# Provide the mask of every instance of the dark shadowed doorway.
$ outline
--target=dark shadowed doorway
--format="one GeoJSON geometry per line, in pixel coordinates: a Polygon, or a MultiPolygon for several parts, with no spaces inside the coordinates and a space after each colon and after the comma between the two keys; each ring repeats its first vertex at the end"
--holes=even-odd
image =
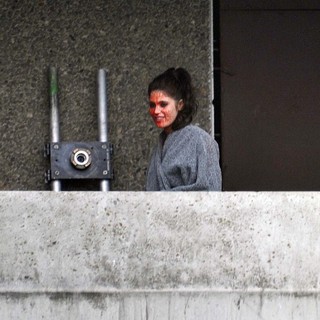
{"type": "Polygon", "coordinates": [[[320,5],[318,1],[300,1],[301,5],[283,0],[280,5],[275,1],[243,1],[221,0],[220,5],[220,37],[219,42],[220,64],[219,68],[221,82],[220,87],[220,105],[221,113],[217,116],[221,126],[221,151],[224,191],[320,191],[320,17],[320,5]]]}

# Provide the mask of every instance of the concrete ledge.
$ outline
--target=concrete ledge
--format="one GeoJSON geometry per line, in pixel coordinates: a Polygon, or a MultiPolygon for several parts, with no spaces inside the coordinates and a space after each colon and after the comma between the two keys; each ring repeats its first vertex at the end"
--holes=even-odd
{"type": "MultiPolygon", "coordinates": [[[[277,319],[270,315],[282,311],[289,315],[296,314],[293,319],[319,319],[320,257],[320,194],[315,192],[285,193],[203,193],[83,192],[0,192],[0,230],[1,234],[0,253],[0,318],[5,319],[17,311],[13,319],[20,319],[18,310],[28,310],[29,314],[40,312],[33,319],[44,317],[50,318],[49,314],[68,308],[73,315],[83,308],[94,316],[88,296],[102,302],[105,320],[109,307],[118,310],[112,319],[145,319],[151,311],[146,309],[147,300],[156,301],[151,309],[161,305],[166,310],[172,310],[159,316],[153,315],[153,319],[277,319]],[[118,312],[122,308],[141,308],[144,317],[130,317],[118,312]],[[183,317],[181,311],[194,298],[194,303],[189,316],[183,317]],[[219,317],[210,316],[213,309],[220,310],[219,317]],[[307,309],[309,313],[307,318],[301,317],[307,309]],[[202,310],[196,317],[198,307],[202,310]]],[[[82,319],[101,319],[96,316],[88,317],[82,319]]],[[[279,319],[290,319],[282,315],[279,319]]]]}
{"type": "Polygon", "coordinates": [[[0,301],[1,319],[23,320],[28,319],[54,319],[65,320],[70,319],[85,320],[89,319],[120,320],[146,320],[150,319],[165,320],[171,319],[178,320],[205,320],[209,319],[234,320],[257,320],[266,319],[275,320],[292,319],[319,320],[319,295],[302,296],[275,294],[252,294],[226,293],[222,294],[209,292],[200,293],[188,292],[181,293],[177,292],[150,292],[148,293],[116,293],[110,294],[78,293],[24,294],[14,294],[0,295],[0,301]]]}

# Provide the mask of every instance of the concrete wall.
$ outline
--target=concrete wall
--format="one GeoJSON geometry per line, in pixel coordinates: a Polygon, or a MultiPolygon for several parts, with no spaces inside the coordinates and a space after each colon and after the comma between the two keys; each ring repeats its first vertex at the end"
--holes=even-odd
{"type": "MultiPolygon", "coordinates": [[[[4,0],[0,2],[1,49],[0,108],[0,135],[2,139],[0,146],[0,190],[46,190],[50,187],[44,184],[44,173],[49,165],[43,154],[43,145],[49,141],[49,122],[48,65],[55,65],[59,70],[61,121],[61,140],[66,141],[95,141],[98,135],[97,120],[96,75],[98,69],[104,67],[109,70],[109,127],[110,141],[115,145],[114,166],[116,179],[113,183],[112,190],[143,190],[149,154],[159,132],[155,128],[147,113],[147,86],[154,76],[172,66],[184,66],[193,75],[201,106],[196,122],[206,129],[210,130],[209,111],[209,44],[209,0],[173,0],[118,0],[74,0],[70,1],[34,0],[17,1],[4,0]]],[[[98,185],[80,186],[66,185],[67,189],[98,189],[98,185]]]]}
{"type": "Polygon", "coordinates": [[[200,193],[84,192],[55,193],[49,192],[0,192],[0,319],[9,319],[205,319],[233,320],[250,319],[300,319],[317,320],[320,316],[320,211],[319,193],[200,193]]]}

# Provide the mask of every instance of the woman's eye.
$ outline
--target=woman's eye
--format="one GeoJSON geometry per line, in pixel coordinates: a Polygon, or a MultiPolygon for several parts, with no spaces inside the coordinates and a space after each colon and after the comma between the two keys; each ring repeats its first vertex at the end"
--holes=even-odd
{"type": "Polygon", "coordinates": [[[163,109],[165,107],[169,104],[166,102],[161,102],[160,105],[163,109]]]}
{"type": "Polygon", "coordinates": [[[149,108],[155,108],[155,104],[153,103],[149,103],[149,108]]]}

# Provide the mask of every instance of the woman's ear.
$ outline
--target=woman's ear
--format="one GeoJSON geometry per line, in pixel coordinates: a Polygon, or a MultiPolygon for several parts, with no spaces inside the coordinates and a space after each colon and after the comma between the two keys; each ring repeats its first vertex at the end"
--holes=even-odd
{"type": "Polygon", "coordinates": [[[178,111],[181,111],[184,107],[184,103],[182,99],[181,98],[178,102],[177,109],[178,107],[178,111]]]}

